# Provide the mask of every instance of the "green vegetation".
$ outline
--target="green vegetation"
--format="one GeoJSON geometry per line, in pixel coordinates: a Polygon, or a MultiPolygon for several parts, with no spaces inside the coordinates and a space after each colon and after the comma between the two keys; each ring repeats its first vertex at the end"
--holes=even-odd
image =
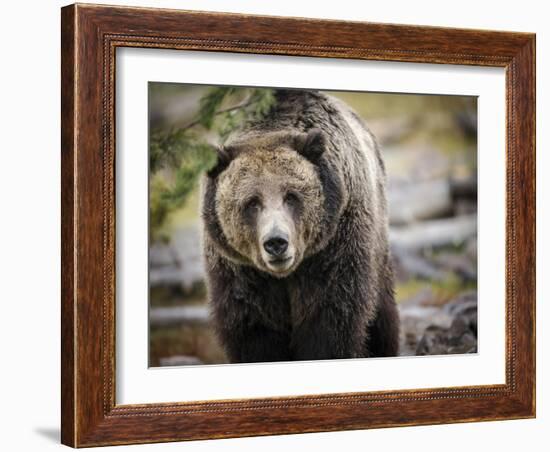
{"type": "Polygon", "coordinates": [[[154,239],[164,238],[163,229],[171,213],[183,206],[196,190],[198,180],[201,175],[211,169],[216,164],[216,154],[213,142],[221,145],[231,132],[248,121],[266,115],[274,101],[273,90],[260,88],[215,87],[208,90],[200,99],[198,112],[192,121],[180,127],[155,127],[150,132],[149,152],[150,180],[150,233],[154,239]]]}
{"type": "Polygon", "coordinates": [[[421,300],[423,305],[428,305],[439,306],[443,305],[465,291],[469,290],[473,290],[477,288],[476,282],[465,282],[456,275],[450,272],[447,277],[441,280],[425,280],[417,278],[412,278],[395,285],[396,299],[397,303],[409,300],[418,296],[422,297],[425,291],[425,300],[421,300]]]}

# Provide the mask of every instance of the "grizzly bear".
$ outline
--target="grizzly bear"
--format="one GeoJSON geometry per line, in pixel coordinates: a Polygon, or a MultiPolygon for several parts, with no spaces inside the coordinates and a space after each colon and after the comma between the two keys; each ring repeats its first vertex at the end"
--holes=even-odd
{"type": "Polygon", "coordinates": [[[399,317],[394,300],[393,275],[388,243],[388,219],[385,190],[386,180],[384,165],[374,137],[356,113],[344,103],[321,92],[298,90],[275,90],[275,104],[264,118],[252,121],[233,134],[219,150],[217,165],[204,177],[202,191],[203,241],[208,292],[214,327],[231,363],[396,356],[398,352],[399,317]]]}

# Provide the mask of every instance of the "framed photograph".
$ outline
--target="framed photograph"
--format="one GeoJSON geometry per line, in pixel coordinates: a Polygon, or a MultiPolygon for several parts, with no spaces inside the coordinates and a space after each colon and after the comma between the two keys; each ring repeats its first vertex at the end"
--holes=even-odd
{"type": "Polygon", "coordinates": [[[535,38],[534,34],[76,4],[62,8],[62,443],[79,447],[524,418],[535,417],[535,38]]]}

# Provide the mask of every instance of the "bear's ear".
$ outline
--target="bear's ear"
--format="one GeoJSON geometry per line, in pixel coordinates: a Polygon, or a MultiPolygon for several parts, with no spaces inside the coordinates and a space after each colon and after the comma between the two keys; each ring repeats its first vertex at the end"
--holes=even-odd
{"type": "Polygon", "coordinates": [[[226,147],[221,146],[216,148],[217,161],[214,167],[207,172],[208,177],[213,178],[217,177],[218,175],[228,167],[232,159],[232,154],[231,149],[226,147]]]}
{"type": "Polygon", "coordinates": [[[319,128],[312,128],[307,133],[301,134],[295,139],[295,147],[300,154],[316,165],[319,161],[326,148],[326,141],[324,133],[319,128]]]}

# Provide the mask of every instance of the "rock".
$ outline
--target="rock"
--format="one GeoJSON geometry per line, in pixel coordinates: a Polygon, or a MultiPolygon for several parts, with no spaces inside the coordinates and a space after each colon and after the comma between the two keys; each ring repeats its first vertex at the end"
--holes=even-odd
{"type": "Polygon", "coordinates": [[[452,354],[477,353],[477,296],[473,291],[462,295],[445,306],[442,309],[452,320],[451,326],[447,327],[437,324],[430,325],[425,331],[417,346],[416,355],[431,355],[452,354]]]}
{"type": "Polygon", "coordinates": [[[401,324],[400,351],[400,355],[405,356],[414,356],[419,342],[422,338],[427,328],[432,325],[436,325],[445,328],[449,327],[452,322],[452,318],[450,314],[439,307],[428,305],[433,298],[433,293],[430,287],[421,290],[413,297],[404,302],[399,305],[401,324]]]}
{"type": "Polygon", "coordinates": [[[441,179],[422,181],[394,182],[389,184],[388,189],[389,220],[391,225],[401,225],[411,223],[415,221],[437,218],[450,214],[453,210],[453,203],[451,193],[451,186],[447,179],[443,178],[441,179]]]}
{"type": "Polygon", "coordinates": [[[477,308],[477,295],[476,291],[469,291],[461,294],[452,300],[447,303],[443,308],[447,312],[454,317],[467,312],[471,310],[471,308],[477,308]]]}
{"type": "Polygon", "coordinates": [[[419,343],[416,351],[416,355],[437,355],[456,354],[477,353],[477,341],[474,335],[468,330],[464,330],[462,326],[458,326],[453,323],[453,327],[449,330],[434,326],[429,327],[419,343]]]}
{"type": "Polygon", "coordinates": [[[401,322],[400,355],[404,356],[450,354],[473,353],[477,352],[477,294],[473,291],[464,293],[455,298],[442,307],[426,305],[427,301],[433,297],[430,288],[420,292],[414,297],[399,305],[401,322]]]}
{"type": "Polygon", "coordinates": [[[444,279],[446,275],[444,271],[440,270],[429,261],[417,253],[402,247],[396,246],[392,246],[391,251],[394,261],[394,270],[399,281],[404,281],[411,278],[418,278],[428,280],[440,280],[444,279]]]}
{"type": "Polygon", "coordinates": [[[199,224],[191,224],[178,229],[173,233],[169,244],[159,243],[154,243],[150,248],[150,265],[149,280],[152,287],[159,286],[180,287],[185,291],[189,291],[198,282],[202,282],[205,275],[201,249],[201,244],[199,228],[199,224]]]}

